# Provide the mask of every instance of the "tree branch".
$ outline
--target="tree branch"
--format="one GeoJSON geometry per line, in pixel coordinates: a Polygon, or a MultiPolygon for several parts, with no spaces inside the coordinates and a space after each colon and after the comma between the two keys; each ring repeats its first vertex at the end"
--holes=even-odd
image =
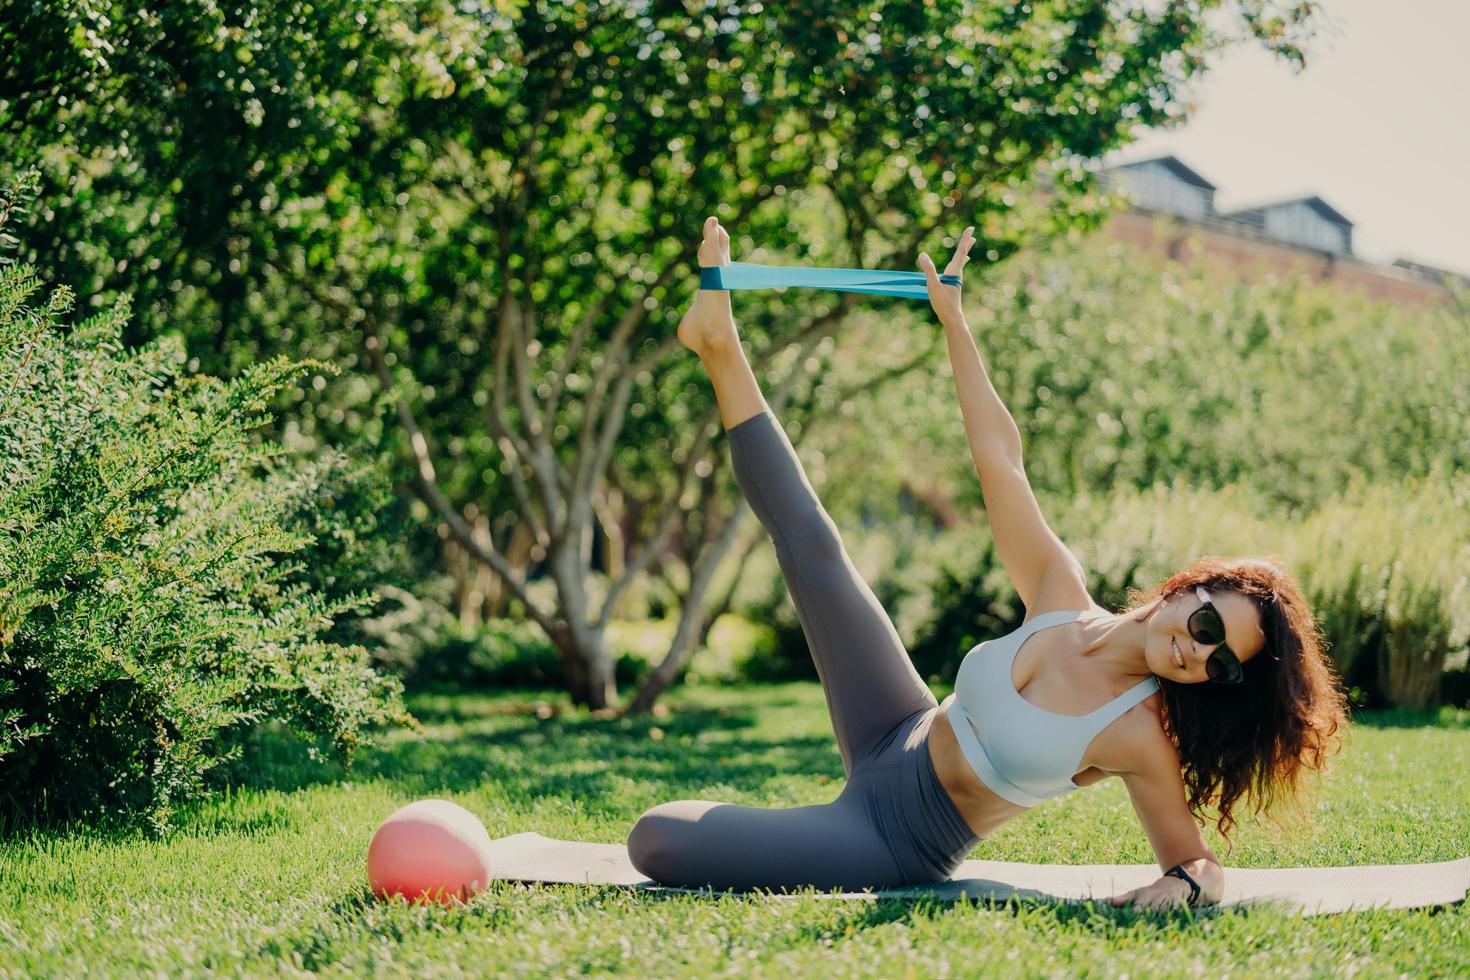
{"type": "Polygon", "coordinates": [[[507,191],[506,200],[500,205],[511,210],[513,220],[518,221],[524,218],[535,181],[532,172],[534,154],[540,149],[542,125],[576,67],[577,61],[574,52],[572,57],[566,59],[553,82],[551,90],[538,108],[536,117],[529,125],[530,136],[517,155],[512,167],[513,176],[507,191]],[[518,175],[520,183],[514,207],[510,208],[510,196],[518,175]]]}
{"type": "Polygon", "coordinates": [[[317,285],[311,289],[318,300],[341,313],[348,324],[361,319],[365,355],[383,391],[393,398],[400,426],[405,432],[414,464],[413,489],[446,523],[457,541],[480,561],[495,570],[522,601],[531,617],[552,637],[559,635],[561,629],[551,614],[542,610],[528,594],[525,582],[520,579],[507,559],[494,547],[493,540],[488,548],[481,543],[470,525],[445,496],[438,485],[427,442],[405,397],[397,388],[386,363],[386,349],[381,330],[367,311],[342,301],[317,285]]]}
{"type": "Polygon", "coordinates": [[[529,370],[523,333],[518,328],[514,297],[508,294],[503,298],[500,332],[498,340],[496,380],[491,399],[493,410],[491,425],[499,437],[510,442],[524,457],[531,468],[547,511],[547,532],[553,540],[562,533],[566,522],[565,501],[559,500],[556,471],[560,465],[554,454],[544,427],[539,421],[531,400],[529,370]],[[506,405],[505,392],[507,387],[515,388],[522,420],[530,434],[530,446],[516,439],[504,419],[506,405]],[[514,384],[506,384],[504,365],[508,358],[514,366],[516,378],[514,384]]]}
{"type": "Polygon", "coordinates": [[[592,326],[607,311],[611,298],[611,294],[606,294],[586,312],[575,326],[565,354],[558,365],[554,369],[550,379],[552,388],[547,404],[545,417],[548,421],[556,418],[566,377],[571,373],[586,338],[589,334],[592,326]]]}
{"type": "MultiPolygon", "coordinates": [[[[719,415],[717,403],[709,406],[700,420],[694,425],[674,491],[665,501],[656,520],[656,535],[660,542],[676,525],[681,513],[681,501],[700,460],[713,457],[716,462],[712,474],[724,460],[724,453],[713,452],[710,444],[719,415]]],[[[795,343],[801,343],[808,351],[825,334],[826,328],[833,327],[844,319],[853,304],[851,294],[841,294],[835,307],[792,336],[789,342],[779,347],[770,347],[758,356],[752,367],[757,372],[773,358],[795,343]]],[[[651,546],[642,551],[609,590],[609,597],[613,598],[627,587],[632,577],[643,570],[653,558],[656,548],[651,546]]],[[[775,412],[785,404],[800,373],[798,369],[792,371],[773,391],[770,401],[775,412]]],[[[610,601],[606,599],[597,621],[599,626],[606,624],[610,601]]],[[[636,375],[641,369],[641,362],[628,375],[636,375]]]]}
{"type": "Polygon", "coordinates": [[[690,650],[692,637],[704,624],[707,614],[702,608],[704,595],[721,560],[736,540],[750,511],[743,498],[731,518],[726,523],[714,545],[706,550],[700,560],[691,567],[690,583],[675,634],[668,652],[660,663],[651,673],[628,709],[629,713],[647,710],[659,693],[671,683],[684,661],[686,652],[690,650]]]}
{"type": "MultiPolygon", "coordinates": [[[[622,356],[629,346],[630,337],[647,316],[646,300],[657,289],[663,286],[676,274],[687,274],[691,260],[697,255],[699,241],[689,241],[668,263],[653,283],[644,288],[627,309],[614,330],[604,352],[604,362],[594,378],[586,400],[588,406],[578,444],[579,459],[584,457],[590,449],[593,438],[592,429],[598,416],[613,372],[622,369],[622,356]]],[[[762,203],[774,194],[774,182],[766,193],[753,196],[733,219],[736,223],[745,219],[762,203]]],[[[586,474],[579,470],[577,485],[584,486],[586,474]]],[[[647,358],[639,364],[648,363],[647,358]]]]}

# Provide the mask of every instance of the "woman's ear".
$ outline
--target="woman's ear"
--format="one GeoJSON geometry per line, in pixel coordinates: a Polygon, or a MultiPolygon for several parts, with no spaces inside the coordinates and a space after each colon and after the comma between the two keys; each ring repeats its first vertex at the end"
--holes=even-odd
{"type": "Polygon", "coordinates": [[[1132,614],[1133,621],[1141,623],[1145,623],[1149,621],[1158,609],[1164,600],[1164,596],[1161,595],[1148,605],[1132,614]]]}

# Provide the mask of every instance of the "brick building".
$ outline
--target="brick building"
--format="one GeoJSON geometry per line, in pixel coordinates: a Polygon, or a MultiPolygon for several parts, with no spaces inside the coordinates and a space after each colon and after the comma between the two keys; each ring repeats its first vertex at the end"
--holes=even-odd
{"type": "Polygon", "coordinates": [[[1249,282],[1271,273],[1283,277],[1297,273],[1361,290],[1375,300],[1420,304],[1450,301],[1452,294],[1445,280],[1470,288],[1470,277],[1399,258],[1392,266],[1363,260],[1353,254],[1353,222],[1317,195],[1291,198],[1221,213],[1215,206],[1216,186],[1171,154],[1107,168],[1102,174],[1102,187],[1119,189],[1133,201],[1132,207],[1111,217],[1101,233],[1173,260],[1190,261],[1201,255],[1209,266],[1233,272],[1249,282]]]}

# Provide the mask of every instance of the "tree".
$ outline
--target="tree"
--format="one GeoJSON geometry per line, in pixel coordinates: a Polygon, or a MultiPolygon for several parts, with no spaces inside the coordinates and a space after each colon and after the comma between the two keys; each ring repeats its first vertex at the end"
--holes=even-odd
{"type": "MultiPolygon", "coordinates": [[[[1273,50],[1295,61],[1313,4],[1051,0],[1019,5],[841,3],[697,8],[671,2],[507,3],[467,11],[442,0],[355,11],[349,71],[293,73],[323,90],[302,103],[318,119],[287,157],[247,168],[273,174],[271,184],[226,210],[232,277],[250,284],[243,301],[226,301],[241,283],[211,286],[234,350],[334,357],[390,398],[413,489],[463,549],[493,570],[562,653],[573,700],[599,709],[616,701],[603,633],[618,596],[678,536],[691,571],[675,641],[631,707],[644,710],[675,679],[721,606],[710,597],[717,567],[739,543],[747,511],[722,480],[716,412],[689,357],[668,364],[679,310],[694,288],[695,231],[704,214],[717,213],[741,236],[741,255],[816,264],[912,268],[914,252],[940,229],[976,224],[978,265],[1000,262],[1025,242],[1098,222],[1108,210],[1087,163],[1128,140],[1128,129],[1180,117],[1179,89],[1228,38],[1205,19],[1225,12],[1273,50]],[[587,591],[595,526],[618,521],[616,499],[638,513],[622,572],[595,611],[587,591]],[[541,605],[498,543],[518,529],[535,537],[529,554],[555,581],[555,603],[541,605]],[[471,505],[491,517],[488,542],[463,515],[471,505]],[[1040,177],[1052,182],[1048,198],[1026,194],[1040,177]]],[[[798,403],[854,303],[850,295],[764,295],[743,306],[742,324],[761,374],[780,369],[771,404],[798,403]]],[[[370,417],[371,391],[348,387],[333,410],[346,426],[370,417]]],[[[260,22],[273,23],[287,4],[258,4],[260,22]]],[[[265,127],[278,134],[287,120],[266,116],[265,127]]],[[[323,23],[341,8],[315,4],[323,23]]]]}

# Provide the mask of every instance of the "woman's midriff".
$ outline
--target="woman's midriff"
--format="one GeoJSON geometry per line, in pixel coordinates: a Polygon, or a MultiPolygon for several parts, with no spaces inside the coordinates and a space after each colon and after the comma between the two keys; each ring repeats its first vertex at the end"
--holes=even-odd
{"type": "Polygon", "coordinates": [[[945,710],[954,698],[952,694],[942,702],[930,728],[927,745],[937,776],[972,831],[980,838],[986,838],[1000,826],[1026,809],[999,796],[981,781],[970,766],[959,747],[945,710]]]}

